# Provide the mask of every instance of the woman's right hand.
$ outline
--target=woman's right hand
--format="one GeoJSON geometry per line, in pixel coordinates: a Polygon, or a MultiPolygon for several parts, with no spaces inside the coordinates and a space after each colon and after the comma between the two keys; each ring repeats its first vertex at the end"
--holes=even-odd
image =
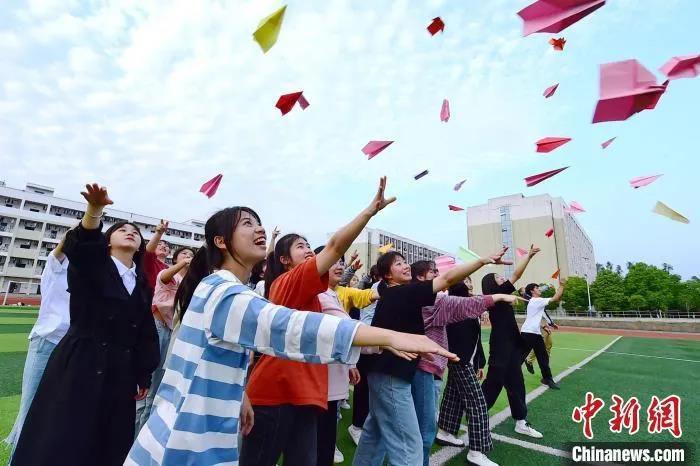
{"type": "Polygon", "coordinates": [[[445,357],[454,362],[458,362],[459,358],[454,354],[445,349],[424,335],[411,334],[398,332],[393,332],[391,339],[391,347],[397,350],[409,353],[428,354],[435,354],[445,357]]]}
{"type": "Polygon", "coordinates": [[[508,304],[513,305],[519,301],[522,302],[528,302],[521,297],[515,295],[501,294],[496,294],[492,295],[494,302],[504,302],[508,304]]]}
{"type": "Polygon", "coordinates": [[[95,207],[102,207],[113,204],[113,202],[109,197],[106,187],[102,187],[95,183],[85,185],[87,190],[80,193],[86,200],[89,204],[95,207]]]}
{"type": "Polygon", "coordinates": [[[388,205],[395,201],[396,197],[385,198],[386,178],[385,176],[380,178],[379,186],[374,198],[368,207],[368,213],[372,216],[376,215],[380,211],[388,205]]]}

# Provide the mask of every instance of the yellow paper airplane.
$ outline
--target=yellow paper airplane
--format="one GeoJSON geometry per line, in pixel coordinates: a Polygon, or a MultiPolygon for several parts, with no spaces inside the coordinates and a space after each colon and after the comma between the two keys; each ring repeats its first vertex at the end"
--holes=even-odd
{"type": "Polygon", "coordinates": [[[259,24],[257,29],[253,34],[253,38],[260,46],[265,53],[271,49],[277,41],[286,9],[286,5],[285,5],[273,13],[262,20],[259,24]]]}
{"type": "Polygon", "coordinates": [[[689,219],[672,209],[663,203],[658,200],[653,210],[653,212],[667,217],[673,220],[683,223],[687,224],[689,223],[689,219]]]}
{"type": "Polygon", "coordinates": [[[378,252],[381,254],[385,254],[386,253],[394,247],[393,243],[389,243],[385,245],[378,248],[378,252]]]}

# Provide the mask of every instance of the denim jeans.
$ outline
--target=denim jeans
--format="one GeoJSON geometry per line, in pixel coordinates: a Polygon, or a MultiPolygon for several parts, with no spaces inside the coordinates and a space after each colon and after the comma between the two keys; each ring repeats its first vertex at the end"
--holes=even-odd
{"type": "Polygon", "coordinates": [[[411,385],[411,390],[423,445],[423,466],[429,466],[430,451],[435,438],[437,429],[435,391],[436,387],[433,374],[417,369],[411,385]]]}
{"type": "Polygon", "coordinates": [[[353,466],[382,466],[385,453],[388,457],[388,463],[392,466],[419,466],[423,464],[423,452],[421,434],[413,398],[411,392],[411,383],[399,378],[376,372],[370,372],[367,377],[369,388],[369,414],[365,422],[358,446],[353,461],[353,466]]]}
{"type": "Polygon", "coordinates": [[[30,341],[25,363],[23,374],[20,405],[16,420],[12,430],[5,441],[11,445],[10,459],[11,458],[20,435],[25,419],[34,397],[42,377],[48,361],[56,345],[43,337],[35,336],[30,341]]]}
{"type": "Polygon", "coordinates": [[[160,383],[164,375],[164,365],[172,332],[159,318],[155,318],[155,323],[159,341],[160,355],[160,361],[158,366],[152,374],[151,385],[147,396],[144,400],[136,401],[135,437],[137,436],[141,428],[148,421],[153,404],[154,399],[160,383]]]}

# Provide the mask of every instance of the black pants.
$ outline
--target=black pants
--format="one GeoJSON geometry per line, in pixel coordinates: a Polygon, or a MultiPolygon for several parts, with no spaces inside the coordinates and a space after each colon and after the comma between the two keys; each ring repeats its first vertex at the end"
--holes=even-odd
{"type": "Polygon", "coordinates": [[[327,410],[319,413],[319,417],[317,435],[317,466],[332,466],[334,463],[334,457],[336,444],[337,430],[337,412],[339,401],[329,401],[327,410]]]}
{"type": "MultiPolygon", "coordinates": [[[[484,396],[489,409],[494,405],[503,387],[505,386],[512,416],[516,420],[524,420],[527,416],[527,408],[525,398],[525,387],[521,367],[526,354],[521,346],[513,344],[504,348],[500,348],[490,354],[487,375],[482,385],[484,396]]],[[[494,351],[493,344],[490,351],[494,351]]]]}
{"type": "Polygon", "coordinates": [[[313,406],[277,405],[279,406],[253,406],[254,412],[254,427],[248,435],[243,437],[240,453],[239,465],[244,466],[274,466],[282,453],[284,457],[284,466],[316,466],[317,460],[317,428],[320,409],[313,406]]]}
{"type": "Polygon", "coordinates": [[[527,347],[525,354],[528,354],[530,350],[533,350],[537,359],[538,364],[540,368],[542,376],[545,380],[552,378],[552,373],[549,364],[549,356],[547,352],[543,337],[539,334],[536,334],[523,332],[521,334],[526,343],[527,347]]]}
{"type": "Polygon", "coordinates": [[[369,413],[369,392],[367,380],[368,371],[367,370],[368,361],[366,355],[361,355],[356,366],[361,376],[360,382],[354,386],[353,396],[352,417],[352,425],[359,428],[362,428],[369,413]]]}

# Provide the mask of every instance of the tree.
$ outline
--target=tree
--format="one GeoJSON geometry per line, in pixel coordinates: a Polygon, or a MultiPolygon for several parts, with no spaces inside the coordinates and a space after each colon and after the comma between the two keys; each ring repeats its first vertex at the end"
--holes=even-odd
{"type": "Polygon", "coordinates": [[[694,311],[700,310],[700,281],[695,277],[687,281],[680,284],[677,299],[678,308],[687,311],[696,310],[694,311]]]}
{"type": "Polygon", "coordinates": [[[582,311],[588,309],[588,298],[586,280],[582,277],[572,276],[568,278],[563,297],[564,307],[568,310],[582,311]]]}
{"type": "Polygon", "coordinates": [[[634,264],[633,262],[628,261],[626,264],[626,268],[629,270],[634,264]]]}
{"type": "Polygon", "coordinates": [[[603,265],[599,263],[596,263],[596,272],[599,273],[603,269],[603,265]]]}
{"type": "Polygon", "coordinates": [[[666,272],[668,273],[673,270],[673,266],[667,263],[662,263],[662,269],[666,272]]]}
{"type": "Polygon", "coordinates": [[[677,299],[680,282],[680,276],[668,273],[672,269],[667,263],[665,269],[660,269],[655,266],[639,262],[633,265],[628,271],[624,279],[624,288],[627,296],[638,295],[644,297],[650,310],[666,310],[672,307],[678,306],[677,299]]]}
{"type": "Polygon", "coordinates": [[[646,300],[643,296],[636,294],[629,297],[629,306],[637,310],[637,311],[644,310],[647,308],[647,302],[646,300]]]}
{"type": "Polygon", "coordinates": [[[622,269],[620,265],[616,265],[615,269],[615,273],[618,275],[622,276],[622,269]]]}
{"type": "Polygon", "coordinates": [[[614,270],[613,269],[613,264],[609,261],[607,261],[605,265],[605,268],[610,271],[614,270]]]}
{"type": "Polygon", "coordinates": [[[627,299],[624,292],[624,287],[622,278],[610,270],[607,267],[599,273],[591,286],[591,296],[596,309],[603,311],[618,312],[626,309],[627,305],[627,299]]]}

